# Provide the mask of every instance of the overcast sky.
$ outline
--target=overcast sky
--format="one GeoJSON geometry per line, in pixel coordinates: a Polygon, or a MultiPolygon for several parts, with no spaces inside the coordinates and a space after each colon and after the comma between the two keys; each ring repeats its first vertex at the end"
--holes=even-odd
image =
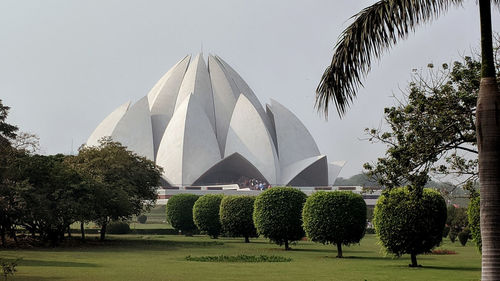
{"type": "MultiPolygon", "coordinates": [[[[315,90],[325,68],[330,62],[334,45],[342,30],[350,23],[349,18],[361,9],[376,1],[289,1],[187,1],[61,0],[13,1],[0,0],[0,100],[12,108],[7,122],[19,126],[20,130],[37,134],[40,138],[43,153],[49,154],[74,152],[110,112],[128,100],[135,101],[146,95],[159,78],[179,60],[188,54],[197,54],[203,47],[203,52],[219,55],[235,69],[250,86],[263,104],[275,99],[293,111],[309,129],[323,154],[328,155],[329,161],[347,160],[346,166],[339,176],[348,177],[361,171],[363,162],[373,161],[384,154],[384,146],[362,141],[365,127],[378,127],[383,117],[383,108],[394,104],[391,94],[399,95],[411,78],[411,69],[423,69],[430,62],[437,64],[454,60],[479,46],[479,22],[476,1],[469,1],[462,7],[452,9],[433,22],[420,27],[414,34],[384,55],[381,61],[375,64],[354,104],[343,119],[339,119],[333,107],[328,121],[314,110],[315,90]]],[[[498,9],[494,9],[493,28],[498,31],[500,26],[498,9]]]]}

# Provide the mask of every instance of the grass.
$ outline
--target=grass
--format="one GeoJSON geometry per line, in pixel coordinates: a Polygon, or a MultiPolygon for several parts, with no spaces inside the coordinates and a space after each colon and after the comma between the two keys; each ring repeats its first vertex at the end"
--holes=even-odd
{"type": "Polygon", "coordinates": [[[335,246],[318,244],[308,241],[301,241],[292,247],[293,251],[284,251],[282,247],[270,243],[265,239],[254,239],[249,243],[243,243],[243,239],[232,238],[210,239],[204,236],[187,237],[176,235],[126,235],[124,236],[109,236],[111,240],[103,244],[96,241],[71,247],[19,249],[0,250],[1,257],[11,260],[22,257],[16,275],[8,280],[166,280],[170,281],[187,280],[357,280],[480,280],[480,256],[470,241],[464,248],[458,243],[451,244],[447,239],[441,248],[457,253],[453,255],[419,255],[418,260],[424,268],[408,268],[409,256],[395,259],[383,255],[374,235],[367,235],[360,244],[344,248],[344,259],[337,259],[335,246]],[[187,261],[185,257],[222,256],[246,255],[251,256],[279,256],[291,259],[291,262],[267,263],[240,262],[236,263],[187,261]]]}

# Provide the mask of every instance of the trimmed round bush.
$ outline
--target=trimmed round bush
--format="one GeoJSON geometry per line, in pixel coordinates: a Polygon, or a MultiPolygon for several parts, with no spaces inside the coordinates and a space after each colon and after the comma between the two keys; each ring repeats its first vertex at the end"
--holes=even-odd
{"type": "Polygon", "coordinates": [[[443,231],[447,215],[446,203],[442,196],[437,191],[426,188],[420,191],[411,191],[406,187],[402,188],[396,188],[386,192],[379,198],[376,204],[374,215],[374,224],[378,238],[387,251],[397,256],[410,253],[412,262],[410,266],[418,266],[416,256],[419,254],[430,252],[433,248],[439,245],[442,240],[443,231]]]}
{"type": "Polygon", "coordinates": [[[123,221],[113,221],[108,224],[106,229],[106,233],[111,234],[126,234],[130,233],[130,227],[128,223],[123,221]]]}
{"type": "Polygon", "coordinates": [[[166,215],[167,221],[171,224],[173,228],[181,232],[186,235],[191,235],[197,229],[194,223],[193,218],[193,207],[195,203],[199,196],[194,194],[176,194],[169,199],[166,206],[166,215]]]}
{"type": "Polygon", "coordinates": [[[461,245],[464,246],[465,246],[471,234],[469,228],[465,228],[465,229],[461,231],[458,235],[458,239],[459,239],[461,245]]]}
{"type": "Polygon", "coordinates": [[[220,203],[223,198],[223,194],[207,194],[200,197],[195,203],[193,207],[193,221],[200,231],[206,232],[210,237],[214,238],[218,238],[221,232],[221,225],[219,217],[220,203]]]}
{"type": "Polygon", "coordinates": [[[473,198],[472,198],[469,204],[467,214],[468,212],[469,229],[470,227],[471,236],[476,245],[480,252],[481,250],[482,252],[482,242],[480,228],[480,197],[478,196],[473,198]]]}
{"type": "Polygon", "coordinates": [[[142,224],[145,224],[147,220],[147,216],[145,215],[141,215],[137,217],[137,221],[142,224]]]}
{"type": "Polygon", "coordinates": [[[302,209],[307,197],[303,192],[297,189],[288,187],[273,187],[260,194],[255,200],[254,207],[253,219],[258,233],[279,245],[285,245],[285,250],[290,250],[289,243],[303,238],[305,233],[302,227],[302,209]]]}
{"type": "Polygon", "coordinates": [[[220,206],[220,221],[224,235],[232,237],[244,237],[246,243],[249,243],[249,237],[257,237],[257,232],[253,220],[253,216],[255,197],[253,196],[245,196],[243,195],[239,196],[233,195],[235,196],[225,196],[222,200],[220,206]]]}
{"type": "Polygon", "coordinates": [[[321,191],[315,193],[308,197],[303,209],[303,225],[308,238],[315,242],[326,244],[336,244],[338,253],[337,257],[342,259],[342,245],[348,245],[359,242],[364,236],[367,222],[367,215],[366,204],[361,195],[346,191],[337,191],[329,192],[321,191]]]}

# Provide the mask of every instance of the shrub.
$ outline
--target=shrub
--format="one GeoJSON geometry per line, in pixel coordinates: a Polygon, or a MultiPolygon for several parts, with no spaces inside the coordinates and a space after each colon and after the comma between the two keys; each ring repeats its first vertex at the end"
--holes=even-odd
{"type": "Polygon", "coordinates": [[[137,221],[142,224],[145,224],[147,220],[148,217],[145,215],[141,215],[137,217],[137,221]]]}
{"type": "Polygon", "coordinates": [[[346,191],[323,192],[316,192],[307,199],[302,212],[304,229],[308,238],[315,242],[319,242],[325,244],[336,244],[338,252],[337,258],[342,258],[342,245],[348,245],[359,242],[364,236],[367,222],[367,216],[366,205],[361,195],[346,191]]]}
{"type": "Polygon", "coordinates": [[[456,239],[458,234],[455,232],[450,231],[449,234],[449,238],[452,243],[455,243],[456,239]]]}
{"type": "Polygon", "coordinates": [[[437,191],[426,188],[419,192],[415,190],[411,191],[406,187],[402,188],[396,188],[386,192],[379,198],[376,204],[374,215],[374,223],[377,235],[387,251],[397,256],[410,253],[412,262],[410,266],[418,266],[416,256],[419,254],[430,252],[433,248],[439,245],[442,240],[443,229],[445,224],[447,213],[445,200],[437,191]]]}
{"type": "Polygon", "coordinates": [[[289,262],[293,259],[286,257],[272,255],[270,256],[264,255],[254,256],[246,255],[228,256],[224,255],[214,256],[209,256],[193,257],[189,255],[185,258],[187,261],[210,262],[289,262]]]}
{"type": "Polygon", "coordinates": [[[255,196],[225,196],[222,200],[220,206],[220,218],[223,234],[233,237],[244,237],[247,244],[249,241],[249,237],[256,237],[257,233],[252,216],[253,215],[255,196]]]}
{"type": "Polygon", "coordinates": [[[467,214],[468,212],[469,229],[470,227],[471,236],[476,245],[480,252],[481,250],[482,252],[482,242],[480,228],[480,197],[478,196],[473,198],[472,199],[469,204],[467,214]]]}
{"type": "Polygon", "coordinates": [[[458,238],[462,246],[465,246],[471,234],[470,235],[470,230],[467,228],[466,227],[463,231],[458,234],[458,238]]]}
{"type": "Polygon", "coordinates": [[[450,240],[454,243],[458,234],[464,230],[468,225],[467,212],[466,208],[456,207],[454,205],[450,205],[447,209],[447,216],[446,225],[449,227],[450,231],[449,229],[450,240]]]}
{"type": "Polygon", "coordinates": [[[445,226],[443,230],[443,238],[447,237],[450,231],[450,227],[446,225],[445,226]]]}
{"type": "Polygon", "coordinates": [[[286,250],[290,250],[289,242],[297,241],[304,237],[304,231],[302,227],[302,218],[301,214],[303,205],[306,199],[306,195],[298,189],[286,187],[274,187],[263,192],[255,199],[254,208],[253,219],[258,233],[274,242],[280,246],[284,244],[286,250]]]}
{"type": "Polygon", "coordinates": [[[113,221],[108,224],[106,229],[108,234],[126,234],[130,233],[130,227],[128,223],[123,221],[113,221]]]}
{"type": "Polygon", "coordinates": [[[166,207],[166,215],[167,221],[171,224],[174,229],[181,232],[186,235],[191,235],[197,228],[193,221],[193,206],[199,197],[198,195],[192,194],[178,194],[171,197],[168,201],[166,207]]]}
{"type": "Polygon", "coordinates": [[[206,232],[209,236],[213,238],[217,238],[220,234],[221,230],[221,225],[219,217],[219,213],[220,205],[223,195],[221,194],[208,194],[199,198],[195,203],[193,207],[193,221],[200,231],[206,232]]]}

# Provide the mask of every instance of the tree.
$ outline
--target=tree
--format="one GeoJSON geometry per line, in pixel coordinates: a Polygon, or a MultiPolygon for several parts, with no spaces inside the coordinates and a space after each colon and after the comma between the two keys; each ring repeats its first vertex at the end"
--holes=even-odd
{"type": "Polygon", "coordinates": [[[429,252],[441,242],[447,214],[446,204],[442,196],[437,191],[427,188],[423,189],[421,195],[414,189],[405,187],[388,190],[378,199],[375,207],[373,223],[375,227],[376,233],[382,244],[388,252],[393,254],[398,257],[404,254],[411,254],[411,267],[418,266],[416,255],[429,252]]]}
{"type": "Polygon", "coordinates": [[[482,244],[480,224],[480,196],[476,196],[471,199],[467,211],[469,226],[471,233],[472,238],[476,245],[478,249],[482,252],[482,244]]]}
{"type": "Polygon", "coordinates": [[[370,141],[385,143],[388,147],[386,156],[378,159],[375,165],[367,163],[364,166],[369,176],[376,178],[381,185],[389,188],[408,183],[419,188],[425,186],[431,173],[439,174],[454,175],[467,178],[464,182],[475,182],[477,178],[477,155],[475,125],[475,115],[480,76],[480,62],[474,60],[470,57],[465,57],[463,61],[454,61],[452,69],[446,63],[437,71],[431,63],[427,76],[417,72],[410,84],[408,90],[403,93],[403,99],[398,99],[398,105],[385,108],[385,120],[390,128],[389,132],[378,129],[366,129],[370,141]],[[441,159],[446,161],[437,161],[441,159]]]}
{"type": "Polygon", "coordinates": [[[106,226],[110,221],[127,220],[134,215],[139,215],[153,206],[157,198],[157,188],[160,184],[162,169],[153,162],[126,149],[123,145],[108,138],[104,138],[99,141],[99,146],[84,146],[79,149],[79,154],[70,161],[82,177],[88,181],[92,189],[91,205],[93,209],[93,220],[101,227],[100,236],[101,240],[105,240],[106,226]]]}
{"type": "Polygon", "coordinates": [[[245,243],[249,243],[249,237],[257,237],[257,232],[253,220],[254,204],[255,200],[255,196],[243,196],[245,195],[238,196],[235,195],[231,196],[225,196],[222,200],[220,206],[220,221],[223,233],[226,235],[236,237],[245,237],[245,243]]]}
{"type": "Polygon", "coordinates": [[[167,221],[171,224],[173,228],[179,231],[186,235],[191,235],[197,228],[193,220],[193,206],[200,196],[193,194],[176,194],[171,197],[168,201],[166,207],[166,215],[167,221]]]}
{"type": "Polygon", "coordinates": [[[468,221],[466,208],[458,207],[451,205],[447,207],[447,214],[446,225],[451,228],[450,229],[449,236],[453,243],[460,232],[461,233],[464,229],[468,227],[468,221]]]}
{"type": "Polygon", "coordinates": [[[207,194],[202,196],[197,200],[193,206],[193,221],[200,231],[204,231],[211,237],[215,239],[220,235],[221,231],[221,225],[219,215],[220,205],[222,200],[224,196],[221,194],[207,194]]]}
{"type": "Polygon", "coordinates": [[[302,208],[305,202],[307,196],[301,191],[295,188],[283,187],[273,187],[260,194],[255,200],[254,207],[253,219],[258,233],[269,239],[279,245],[285,245],[285,250],[290,250],[289,243],[295,241],[299,240],[304,237],[304,231],[302,227],[302,208]]]}
{"type": "Polygon", "coordinates": [[[302,212],[304,229],[307,235],[312,241],[326,244],[331,243],[337,246],[337,258],[343,258],[342,251],[342,245],[348,245],[359,242],[364,236],[367,222],[367,215],[366,204],[361,195],[346,191],[340,191],[326,192],[317,192],[308,197],[305,204],[302,212]]]}
{"type": "MultiPolygon", "coordinates": [[[[444,12],[451,6],[461,4],[463,0],[441,0],[437,1],[417,0],[396,1],[392,0],[382,0],[364,9],[355,16],[353,23],[344,30],[336,46],[332,60],[323,75],[316,92],[316,106],[327,114],[330,100],[334,102],[338,111],[342,115],[353,100],[363,77],[369,72],[373,58],[380,58],[381,54],[400,39],[404,39],[417,25],[427,22],[444,12]]],[[[500,246],[495,242],[500,240],[500,216],[495,215],[500,213],[500,205],[495,202],[500,202],[500,123],[497,118],[500,114],[500,91],[496,80],[492,39],[491,14],[491,3],[500,4],[499,0],[478,0],[479,6],[481,33],[481,78],[476,115],[476,122],[480,184],[481,192],[481,225],[483,237],[482,280],[500,280],[500,246]]]]}

